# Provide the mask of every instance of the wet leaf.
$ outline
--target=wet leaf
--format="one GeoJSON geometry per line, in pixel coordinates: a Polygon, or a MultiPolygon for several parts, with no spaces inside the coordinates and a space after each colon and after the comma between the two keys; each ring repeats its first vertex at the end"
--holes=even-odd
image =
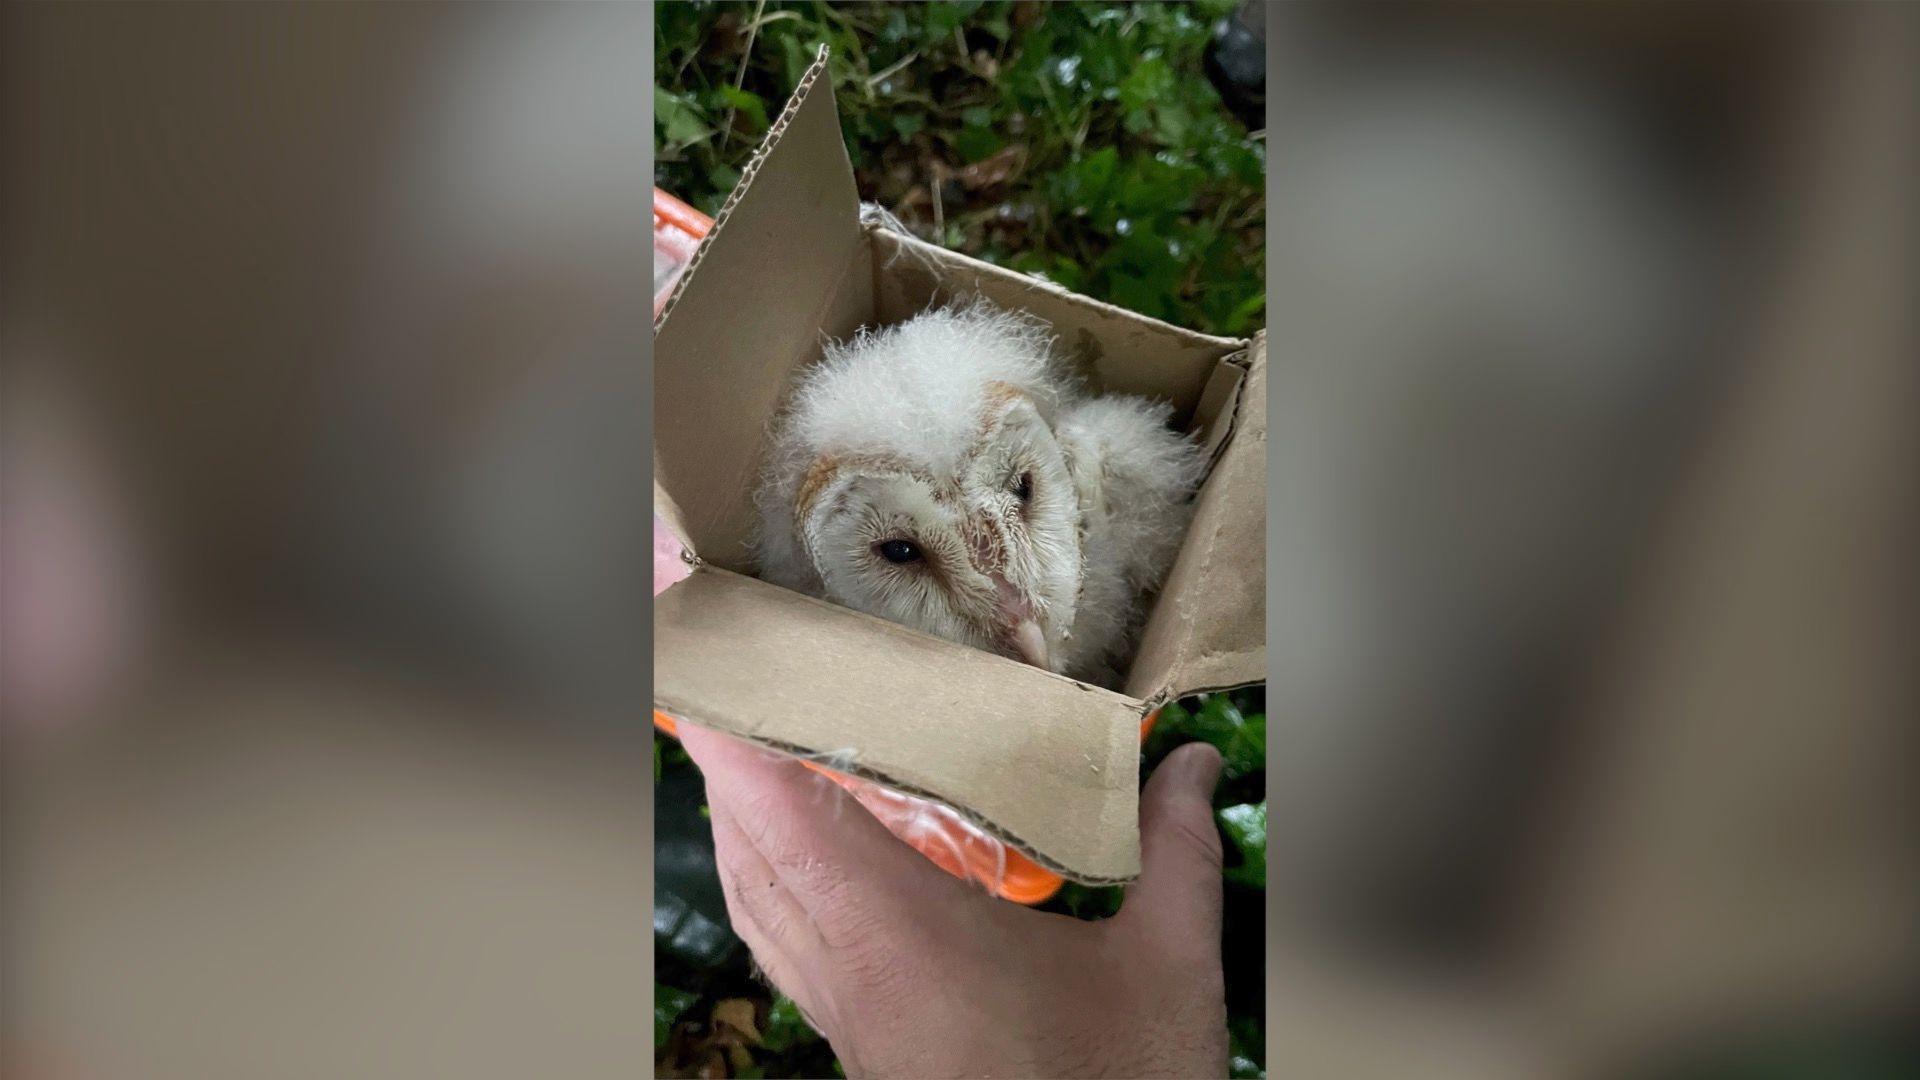
{"type": "Polygon", "coordinates": [[[775,993],[761,1040],[768,1050],[779,1052],[807,1043],[820,1041],[822,1037],[808,1024],[793,1001],[782,994],[775,993]]]}
{"type": "Polygon", "coordinates": [[[696,105],[687,97],[656,87],[655,92],[655,118],[659,137],[668,145],[682,147],[701,141],[713,133],[713,128],[706,123],[696,105]]]}
{"type": "Polygon", "coordinates": [[[1266,718],[1264,712],[1243,713],[1229,694],[1203,695],[1197,709],[1191,711],[1179,704],[1170,704],[1163,709],[1148,744],[1148,757],[1156,760],[1182,742],[1193,740],[1206,741],[1220,750],[1223,758],[1223,780],[1232,781],[1264,772],[1266,749],[1266,718]]]}
{"type": "Polygon", "coordinates": [[[687,1009],[697,1000],[697,996],[685,991],[662,985],[656,982],[654,988],[655,1048],[665,1046],[673,1025],[687,1009]]]}
{"type": "Polygon", "coordinates": [[[952,145],[963,161],[969,163],[977,162],[990,156],[1002,147],[1002,138],[990,130],[969,127],[960,129],[952,135],[952,145]]]}
{"type": "Polygon", "coordinates": [[[766,131],[769,126],[767,105],[759,96],[730,85],[724,84],[718,88],[718,93],[723,101],[751,121],[749,130],[756,133],[766,131]]]}
{"type": "Polygon", "coordinates": [[[1228,807],[1217,812],[1216,817],[1238,859],[1229,856],[1229,865],[1224,874],[1227,880],[1256,889],[1264,889],[1266,885],[1266,805],[1264,801],[1257,804],[1242,804],[1228,807]]]}

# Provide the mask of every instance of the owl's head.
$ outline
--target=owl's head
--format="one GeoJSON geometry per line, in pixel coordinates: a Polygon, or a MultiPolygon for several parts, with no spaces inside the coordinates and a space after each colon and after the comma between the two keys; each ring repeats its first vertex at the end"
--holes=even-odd
{"type": "Polygon", "coordinates": [[[768,483],[761,493],[760,557],[765,578],[922,631],[1059,671],[1063,637],[1073,622],[1082,571],[1079,497],[1067,456],[1055,438],[1050,418],[1068,389],[1051,359],[1045,328],[1021,316],[977,304],[931,311],[904,323],[834,346],[798,386],[776,441],[768,483]]]}

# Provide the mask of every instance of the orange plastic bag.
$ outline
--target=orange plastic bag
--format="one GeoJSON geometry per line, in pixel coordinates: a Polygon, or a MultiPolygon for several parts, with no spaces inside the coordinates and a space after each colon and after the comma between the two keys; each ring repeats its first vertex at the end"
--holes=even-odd
{"type": "Polygon", "coordinates": [[[653,201],[654,288],[654,315],[658,316],[674,285],[687,268],[700,241],[711,228],[713,221],[686,204],[655,187],[653,201]]]}
{"type": "MultiPolygon", "coordinates": [[[[1027,905],[1042,903],[1056,894],[1065,880],[972,825],[950,808],[938,802],[899,792],[872,781],[839,772],[805,760],[801,763],[844,788],[891,832],[953,876],[975,882],[1004,899],[1027,905]]],[[[670,735],[678,735],[674,719],[656,710],[653,715],[656,727],[670,735]]],[[[1143,742],[1158,716],[1156,710],[1142,722],[1140,732],[1143,742]]]]}

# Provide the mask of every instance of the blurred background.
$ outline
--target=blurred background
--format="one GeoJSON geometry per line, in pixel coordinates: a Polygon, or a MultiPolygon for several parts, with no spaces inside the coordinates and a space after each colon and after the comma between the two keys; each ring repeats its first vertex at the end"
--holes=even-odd
{"type": "Polygon", "coordinates": [[[1918,11],[1903,6],[1372,4],[1275,6],[1269,12],[1271,354],[1274,376],[1268,881],[1273,907],[1268,1068],[1276,1075],[1912,1076],[1917,876],[1913,792],[1920,377],[1913,328],[1918,11]]]}
{"type": "Polygon", "coordinates": [[[644,1074],[650,1048],[637,1015],[648,994],[645,596],[647,152],[648,11],[636,6],[8,5],[2,13],[4,382],[0,387],[0,688],[5,750],[5,1074],[35,1077],[644,1074]]]}
{"type": "MultiPolygon", "coordinates": [[[[654,182],[711,210],[791,85],[787,48],[829,39],[862,187],[929,237],[1202,330],[1270,329],[1276,409],[1268,688],[1199,704],[1167,734],[1249,746],[1277,716],[1270,766],[1241,776],[1230,837],[1244,906],[1260,852],[1266,958],[1227,957],[1270,980],[1264,1058],[1242,1022],[1234,1069],[1316,1076],[1888,1077],[1914,1075],[1916,589],[1915,138],[1916,11],[1903,5],[1280,5],[959,4],[895,9],[767,6],[8,6],[1,10],[0,719],[4,719],[4,1061],[8,1076],[629,1074],[648,1059],[635,1003],[709,1009],[733,991],[649,984],[646,769],[639,734],[644,368],[646,90],[638,73],[654,57],[654,182]]],[[[757,1008],[751,1022],[824,1070],[832,1058],[757,1008]]],[[[1085,893],[1060,904],[1097,916],[1112,897],[1085,893]]]]}

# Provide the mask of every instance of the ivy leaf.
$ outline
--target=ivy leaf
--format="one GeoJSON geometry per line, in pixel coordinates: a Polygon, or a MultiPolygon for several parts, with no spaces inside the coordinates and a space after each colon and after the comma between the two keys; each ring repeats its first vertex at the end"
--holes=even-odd
{"type": "Polygon", "coordinates": [[[1164,102],[1174,94],[1174,74],[1164,58],[1155,56],[1140,59],[1119,85],[1118,101],[1123,108],[1133,110],[1164,102]]]}
{"type": "Polygon", "coordinates": [[[1229,1022],[1230,1057],[1230,1068],[1233,1076],[1264,1078],[1264,1059],[1265,1041],[1259,1022],[1250,1016],[1243,1015],[1231,1018],[1229,1022]]]}
{"type": "Polygon", "coordinates": [[[666,986],[655,982],[654,990],[655,1046],[660,1047],[665,1045],[674,1024],[686,1010],[696,1002],[698,996],[689,992],[666,986]]]}
{"type": "Polygon", "coordinates": [[[663,142],[674,147],[683,147],[697,143],[709,137],[714,129],[706,123],[698,107],[690,98],[656,87],[655,92],[655,119],[663,142]]]}
{"type": "MultiPolygon", "coordinates": [[[[1239,335],[1255,325],[1255,319],[1264,312],[1266,299],[1265,291],[1259,291],[1250,295],[1232,310],[1223,321],[1222,332],[1228,335],[1239,335]]],[[[1264,753],[1264,730],[1261,735],[1262,752],[1264,753]]],[[[1261,724],[1264,729],[1264,717],[1261,724]]]]}
{"type": "Polygon", "coordinates": [[[761,1035],[762,1043],[767,1050],[778,1053],[786,1051],[803,1044],[820,1041],[822,1037],[808,1024],[792,1000],[776,992],[773,998],[765,1028],[761,1035]]]}
{"type": "Polygon", "coordinates": [[[952,143],[954,149],[966,163],[970,164],[983,160],[1002,148],[1003,142],[999,136],[990,130],[973,127],[965,127],[953,134],[952,143]]]}
{"type": "Polygon", "coordinates": [[[718,88],[721,99],[740,113],[751,119],[754,133],[763,132],[770,126],[765,102],[757,95],[729,84],[723,84],[718,88]]]}
{"type": "Polygon", "coordinates": [[[721,200],[730,194],[739,181],[741,175],[739,170],[723,163],[716,162],[708,169],[708,179],[721,200]]]}
{"type": "Polygon", "coordinates": [[[1216,817],[1229,842],[1239,855],[1239,862],[1224,871],[1226,880],[1257,889],[1264,889],[1266,885],[1266,804],[1264,800],[1257,804],[1240,804],[1217,811],[1216,817]]]}
{"type": "Polygon", "coordinates": [[[1212,694],[1203,696],[1200,708],[1192,713],[1174,703],[1164,707],[1149,742],[1149,756],[1157,758],[1181,742],[1191,740],[1207,741],[1223,754],[1223,779],[1234,780],[1264,771],[1266,751],[1266,718],[1264,712],[1243,714],[1229,694],[1212,694]]]}

